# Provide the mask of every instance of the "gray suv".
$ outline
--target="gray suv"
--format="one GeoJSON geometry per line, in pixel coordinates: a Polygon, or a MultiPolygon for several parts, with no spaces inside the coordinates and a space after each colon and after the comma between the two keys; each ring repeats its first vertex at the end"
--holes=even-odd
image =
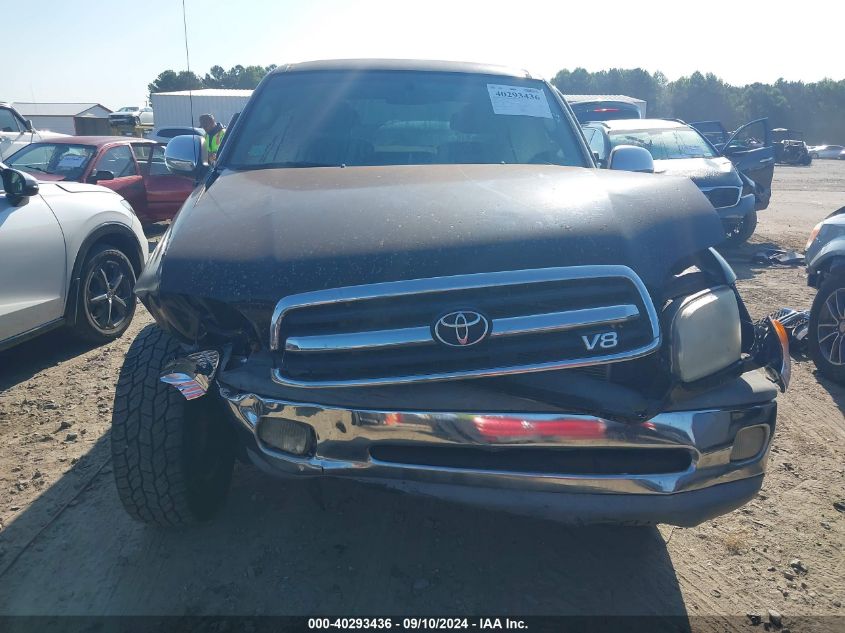
{"type": "Polygon", "coordinates": [[[819,370],[827,377],[845,385],[845,207],[838,210],[814,228],[807,245],[806,257],[808,274],[808,284],[819,290],[811,308],[808,342],[809,353],[819,370]]]}

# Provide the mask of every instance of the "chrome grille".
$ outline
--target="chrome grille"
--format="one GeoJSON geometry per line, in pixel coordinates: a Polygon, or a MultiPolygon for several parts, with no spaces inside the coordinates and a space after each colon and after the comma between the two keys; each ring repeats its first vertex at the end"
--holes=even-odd
{"type": "Polygon", "coordinates": [[[271,349],[277,352],[273,380],[287,386],[310,387],[362,386],[479,377],[599,365],[645,355],[659,346],[659,329],[653,305],[640,279],[625,266],[593,266],[510,271],[401,281],[332,289],[289,296],[277,303],[271,329],[271,349]],[[455,348],[438,343],[433,333],[433,326],[443,314],[462,310],[482,315],[489,323],[489,334],[476,345],[455,348]],[[616,345],[605,345],[605,335],[616,341],[616,345]]]}
{"type": "Polygon", "coordinates": [[[735,206],[739,201],[741,194],[741,187],[714,187],[702,189],[702,193],[709,199],[714,208],[718,209],[735,206]]]}

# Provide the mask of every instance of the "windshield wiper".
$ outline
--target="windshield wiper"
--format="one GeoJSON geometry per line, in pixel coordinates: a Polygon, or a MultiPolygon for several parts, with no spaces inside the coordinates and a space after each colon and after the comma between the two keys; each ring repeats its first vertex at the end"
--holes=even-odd
{"type": "Polygon", "coordinates": [[[35,170],[44,173],[50,173],[49,171],[43,168],[33,165],[22,165],[18,167],[22,168],[20,169],[35,170]]]}

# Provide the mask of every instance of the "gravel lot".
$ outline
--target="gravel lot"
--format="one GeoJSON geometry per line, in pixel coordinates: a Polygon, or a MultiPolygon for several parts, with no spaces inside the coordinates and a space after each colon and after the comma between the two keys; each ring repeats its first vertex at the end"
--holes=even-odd
{"type": "MultiPolygon", "coordinates": [[[[125,349],[151,317],[141,311],[127,336],[111,345],[93,349],[70,342],[60,331],[0,355],[0,614],[250,614],[647,614],[719,616],[696,622],[696,629],[730,630],[750,628],[749,612],[779,611],[790,630],[832,630],[845,625],[845,506],[845,467],[845,390],[816,376],[811,362],[796,360],[792,390],[780,399],[779,425],[762,494],[742,509],[693,529],[571,528],[537,520],[476,511],[339,482],[287,486],[240,465],[226,511],[215,523],[188,531],[164,531],[135,524],[122,511],[114,489],[109,458],[108,433],[114,386],[125,349]]],[[[777,167],[771,207],[763,213],[752,244],[726,254],[740,277],[740,288],[754,317],[782,306],[808,308],[813,295],[802,268],[765,268],[747,263],[760,244],[801,249],[813,224],[845,204],[845,161],[817,161],[810,167],[777,167]]]]}

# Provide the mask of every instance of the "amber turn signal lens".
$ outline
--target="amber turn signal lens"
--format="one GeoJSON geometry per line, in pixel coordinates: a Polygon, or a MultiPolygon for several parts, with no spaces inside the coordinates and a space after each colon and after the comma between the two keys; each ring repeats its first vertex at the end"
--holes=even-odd
{"type": "Polygon", "coordinates": [[[810,236],[805,246],[805,250],[809,249],[812,244],[815,240],[819,233],[823,223],[821,222],[814,226],[811,232],[810,236]]]}
{"type": "Polygon", "coordinates": [[[781,322],[773,318],[771,321],[779,340],[783,358],[780,373],[784,391],[788,388],[791,378],[791,358],[789,354],[789,340],[787,331],[781,322]]]}

